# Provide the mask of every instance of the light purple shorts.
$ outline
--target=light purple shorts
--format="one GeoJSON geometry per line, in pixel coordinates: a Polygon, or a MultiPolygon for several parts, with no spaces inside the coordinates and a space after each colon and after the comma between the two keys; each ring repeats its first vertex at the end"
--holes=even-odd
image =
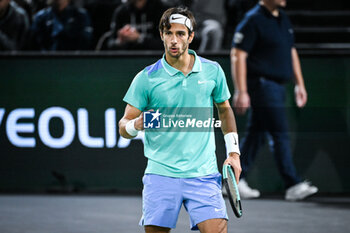
{"type": "Polygon", "coordinates": [[[178,217],[182,204],[183,204],[190,217],[191,230],[198,230],[197,224],[209,219],[219,218],[228,219],[225,203],[221,190],[221,173],[218,173],[196,178],[175,178],[151,174],[144,174],[143,181],[144,186],[143,191],[143,214],[139,224],[142,226],[148,225],[152,225],[170,228],[175,228],[178,217]]]}

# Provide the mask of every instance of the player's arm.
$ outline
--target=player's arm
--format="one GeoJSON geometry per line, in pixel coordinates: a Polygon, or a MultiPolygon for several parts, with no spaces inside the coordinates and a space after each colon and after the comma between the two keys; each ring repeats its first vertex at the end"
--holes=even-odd
{"type": "Polygon", "coordinates": [[[247,66],[246,61],[248,54],[247,52],[238,48],[232,48],[231,51],[230,55],[231,63],[231,71],[232,79],[234,84],[235,90],[233,101],[233,105],[235,109],[238,114],[244,114],[246,111],[250,106],[250,98],[248,94],[247,85],[247,66]]]}
{"type": "Polygon", "coordinates": [[[122,137],[130,139],[135,137],[136,136],[137,136],[138,131],[143,130],[143,115],[141,111],[135,107],[131,105],[127,104],[124,115],[120,121],[119,122],[119,132],[122,137]]]}
{"type": "Polygon", "coordinates": [[[227,158],[223,164],[230,164],[233,168],[236,175],[236,180],[238,184],[239,178],[241,172],[240,157],[238,138],[236,123],[235,119],[234,114],[228,100],[221,103],[215,103],[218,110],[219,119],[221,120],[221,128],[224,135],[225,142],[228,154],[227,158]]]}
{"type": "Polygon", "coordinates": [[[293,46],[291,52],[292,56],[293,74],[294,72],[295,82],[295,97],[296,103],[298,107],[304,107],[307,101],[307,92],[305,86],[303,77],[302,73],[301,68],[299,57],[297,51],[293,46]]]}

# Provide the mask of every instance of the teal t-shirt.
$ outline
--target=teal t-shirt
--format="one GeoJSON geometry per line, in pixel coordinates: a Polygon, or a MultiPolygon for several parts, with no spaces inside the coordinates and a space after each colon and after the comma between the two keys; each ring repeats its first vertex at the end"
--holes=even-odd
{"type": "MultiPolygon", "coordinates": [[[[195,55],[195,62],[191,72],[185,76],[182,72],[169,65],[165,60],[165,56],[152,65],[147,67],[136,75],[129,88],[123,100],[127,103],[137,108],[142,111],[153,110],[159,110],[163,115],[163,119],[168,116],[167,120],[171,119],[171,112],[180,112],[184,115],[193,115],[196,119],[200,114],[204,120],[208,119],[207,124],[213,116],[213,102],[220,103],[230,98],[230,93],[226,81],[225,75],[219,64],[196,55],[195,51],[189,50],[189,54],[195,55]]],[[[187,178],[204,176],[218,172],[215,150],[215,138],[213,127],[203,128],[181,128],[181,130],[171,130],[171,124],[168,124],[166,129],[145,130],[144,151],[145,155],[148,159],[148,163],[145,172],[147,174],[155,174],[173,177],[187,178]]]]}

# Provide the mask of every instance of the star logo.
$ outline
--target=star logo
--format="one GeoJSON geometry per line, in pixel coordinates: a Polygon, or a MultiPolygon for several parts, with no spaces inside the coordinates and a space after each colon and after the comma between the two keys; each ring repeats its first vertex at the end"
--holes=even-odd
{"type": "Polygon", "coordinates": [[[159,113],[159,108],[155,113],[151,113],[151,114],[153,117],[151,120],[152,123],[155,119],[158,121],[159,121],[159,115],[160,117],[161,113],[159,113]]]}
{"type": "Polygon", "coordinates": [[[156,112],[152,111],[148,111],[144,112],[144,127],[145,129],[152,128],[160,128],[160,116],[163,114],[159,112],[159,108],[156,112]]]}

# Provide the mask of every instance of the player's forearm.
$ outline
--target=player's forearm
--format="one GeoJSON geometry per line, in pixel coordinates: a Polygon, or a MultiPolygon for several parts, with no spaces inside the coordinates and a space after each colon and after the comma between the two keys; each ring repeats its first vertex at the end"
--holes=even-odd
{"type": "Polygon", "coordinates": [[[247,90],[247,72],[246,63],[247,53],[241,50],[234,48],[231,51],[231,72],[232,78],[235,88],[235,92],[246,92],[247,90]]]}
{"type": "Polygon", "coordinates": [[[130,139],[136,137],[141,129],[142,131],[143,129],[143,124],[142,126],[143,119],[142,117],[138,117],[133,119],[130,119],[124,116],[119,122],[119,132],[122,137],[130,139]]]}
{"type": "Polygon", "coordinates": [[[237,132],[236,122],[235,119],[233,111],[228,102],[229,101],[225,101],[224,103],[217,104],[218,111],[218,115],[221,122],[221,129],[224,135],[231,132],[237,132]]]}
{"type": "Polygon", "coordinates": [[[292,58],[293,72],[295,80],[295,84],[300,86],[303,87],[304,87],[304,81],[302,73],[301,68],[299,57],[296,49],[294,48],[292,48],[291,55],[292,53],[292,58]]]}
{"type": "Polygon", "coordinates": [[[222,114],[221,118],[219,115],[219,119],[220,118],[222,124],[221,127],[223,134],[225,135],[228,133],[235,132],[237,133],[236,121],[235,120],[232,109],[230,108],[226,110],[226,113],[222,114]]]}
{"type": "MultiPolygon", "coordinates": [[[[240,150],[239,151],[238,137],[236,123],[233,111],[229,104],[228,100],[224,102],[219,104],[216,104],[218,110],[218,114],[221,121],[221,128],[224,135],[224,138],[227,152],[227,156],[234,158],[239,160],[240,150]]],[[[231,162],[225,161],[229,163],[231,162]]]]}
{"type": "Polygon", "coordinates": [[[130,119],[122,118],[119,122],[119,134],[123,137],[129,139],[136,137],[134,136],[133,136],[127,133],[129,132],[126,131],[126,127],[127,123],[131,120],[130,119]]]}
{"type": "Polygon", "coordinates": [[[121,136],[128,139],[133,138],[138,135],[138,131],[143,130],[143,115],[141,111],[135,107],[129,104],[127,104],[124,115],[120,121],[119,122],[119,132],[121,136]]]}

